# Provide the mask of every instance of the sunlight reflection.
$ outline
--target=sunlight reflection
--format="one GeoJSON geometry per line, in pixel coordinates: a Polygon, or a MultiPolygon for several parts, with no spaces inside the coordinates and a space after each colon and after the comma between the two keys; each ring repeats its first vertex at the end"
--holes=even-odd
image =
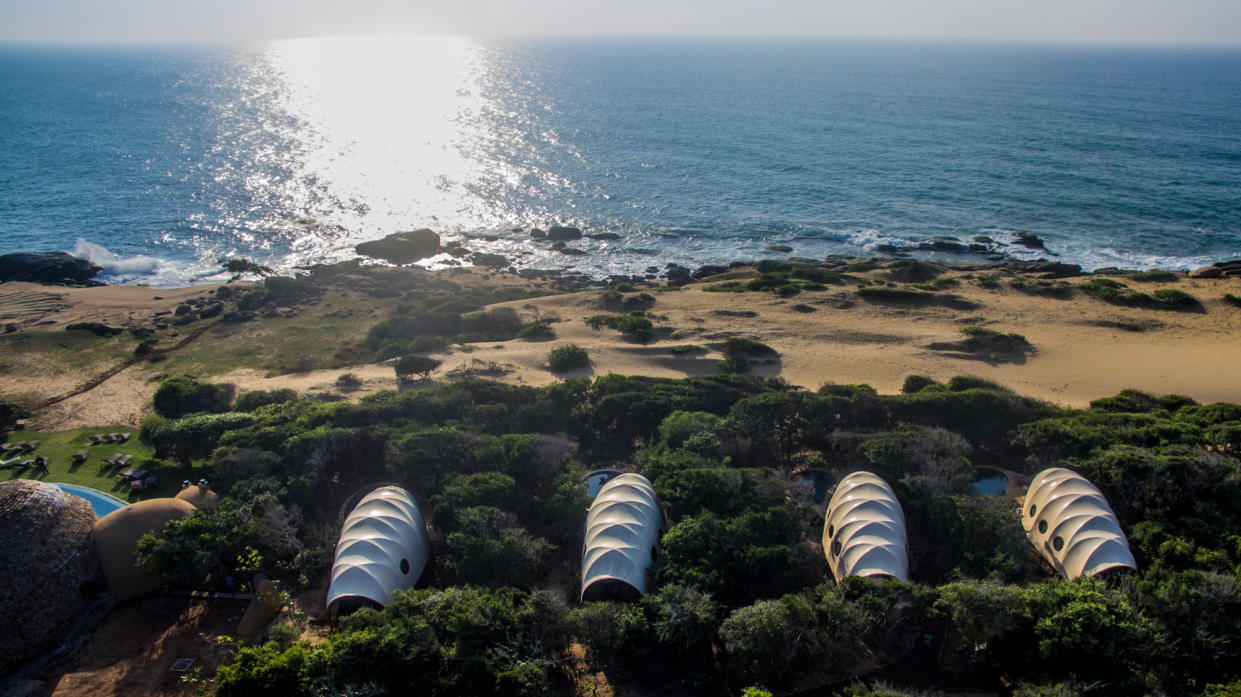
{"type": "Polygon", "coordinates": [[[482,175],[480,163],[465,154],[467,144],[484,138],[478,117],[484,106],[479,83],[484,51],[476,42],[459,37],[368,37],[288,40],[271,44],[265,57],[282,85],[283,109],[305,126],[296,136],[303,147],[301,177],[311,177],[326,190],[335,203],[309,212],[347,231],[348,239],[335,239],[337,246],[413,225],[429,225],[440,229],[478,226],[468,191],[468,182],[482,175]]]}

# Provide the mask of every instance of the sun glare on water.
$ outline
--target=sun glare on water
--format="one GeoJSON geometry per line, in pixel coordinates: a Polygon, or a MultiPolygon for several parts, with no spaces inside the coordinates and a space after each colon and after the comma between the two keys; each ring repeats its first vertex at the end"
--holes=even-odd
{"type": "Polygon", "coordinates": [[[356,242],[410,227],[430,226],[438,230],[467,230],[508,222],[478,191],[480,180],[517,182],[521,177],[502,156],[488,156],[498,137],[490,125],[493,107],[484,96],[483,80],[494,60],[478,42],[456,37],[399,36],[284,40],[265,46],[250,79],[267,83],[256,103],[263,129],[275,132],[277,147],[238,147],[250,161],[236,164],[253,201],[275,203],[291,228],[282,240],[304,259],[329,257],[348,249],[356,242]]]}

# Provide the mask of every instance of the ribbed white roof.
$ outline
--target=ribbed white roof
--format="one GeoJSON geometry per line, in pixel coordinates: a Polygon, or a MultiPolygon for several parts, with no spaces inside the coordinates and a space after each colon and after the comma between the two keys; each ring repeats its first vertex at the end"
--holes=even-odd
{"type": "Polygon", "coordinates": [[[593,502],[587,515],[581,576],[581,591],[584,596],[588,587],[597,582],[611,580],[623,581],[644,595],[647,587],[646,570],[653,560],[653,551],[658,543],[663,520],[652,485],[647,479],[638,474],[628,473],[613,478],[603,485],[593,502]]]}
{"type": "Polygon", "coordinates": [[[1102,493],[1090,482],[1073,471],[1062,468],[1050,468],[1037,474],[1030,483],[1025,499],[1022,520],[1027,536],[1036,549],[1049,561],[1059,574],[1068,579],[1094,575],[1111,568],[1123,567],[1136,570],[1136,564],[1125,536],[1116,517],[1102,493]]]}
{"type": "Polygon", "coordinates": [[[838,583],[847,576],[887,576],[908,582],[907,536],[903,511],[892,490],[884,480],[870,472],[855,472],[841,480],[827,506],[823,537],[823,546],[830,567],[838,583]]]}
{"type": "Polygon", "coordinates": [[[327,599],[328,605],[343,597],[358,596],[386,606],[396,591],[413,587],[426,565],[430,547],[424,520],[413,497],[402,488],[389,486],[373,490],[362,499],[345,520],[337,546],[327,599]]]}

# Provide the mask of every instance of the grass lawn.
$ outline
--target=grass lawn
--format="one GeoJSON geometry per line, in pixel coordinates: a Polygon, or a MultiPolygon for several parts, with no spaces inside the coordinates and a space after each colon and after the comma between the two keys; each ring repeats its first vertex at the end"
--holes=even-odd
{"type": "MultiPolygon", "coordinates": [[[[40,444],[33,452],[23,456],[32,458],[40,455],[48,457],[48,474],[29,469],[19,472],[11,468],[0,470],[0,481],[22,478],[74,484],[109,493],[121,499],[133,502],[145,499],[174,496],[180,489],[181,482],[186,479],[195,480],[207,476],[206,468],[188,468],[181,465],[154,458],[152,449],[138,441],[136,428],[107,427],[54,432],[14,431],[5,439],[9,442],[37,440],[40,444]],[[116,453],[130,454],[134,457],[127,467],[144,468],[159,479],[156,487],[132,493],[117,475],[119,469],[109,465],[104,461],[116,453]],[[88,445],[88,437],[95,434],[131,432],[130,439],[121,444],[88,445]],[[88,456],[84,463],[74,463],[71,456],[79,450],[87,450],[88,456]]],[[[15,456],[6,454],[3,459],[8,460],[15,456]]]]}

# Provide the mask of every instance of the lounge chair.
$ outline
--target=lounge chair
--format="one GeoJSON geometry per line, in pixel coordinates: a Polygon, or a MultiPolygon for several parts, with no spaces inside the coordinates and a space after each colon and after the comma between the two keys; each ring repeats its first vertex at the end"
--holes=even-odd
{"type": "Polygon", "coordinates": [[[101,435],[97,434],[89,436],[88,441],[88,445],[97,445],[103,442],[101,435]]]}
{"type": "Polygon", "coordinates": [[[13,451],[19,452],[25,450],[26,446],[26,441],[16,441],[11,444],[9,449],[13,451]]]}
{"type": "Polygon", "coordinates": [[[5,442],[6,443],[0,443],[0,452],[6,452],[10,450],[11,446],[9,443],[5,442]]]}
{"type": "Polygon", "coordinates": [[[133,456],[127,454],[120,457],[117,464],[122,467],[128,465],[133,458],[133,456]]]}
{"type": "Polygon", "coordinates": [[[26,448],[28,451],[32,451],[38,447],[40,441],[34,440],[26,442],[26,448]]]}
{"type": "Polygon", "coordinates": [[[131,433],[124,433],[118,434],[118,439],[117,437],[116,442],[121,443],[125,442],[131,437],[131,433]]]}
{"type": "Polygon", "coordinates": [[[114,439],[114,434],[102,434],[101,437],[102,442],[106,443],[110,443],[114,442],[115,438],[114,439]]]}
{"type": "Polygon", "coordinates": [[[88,452],[85,450],[81,450],[72,455],[72,460],[76,463],[84,462],[88,456],[88,452]]]}
{"type": "Polygon", "coordinates": [[[143,483],[139,480],[131,480],[129,483],[129,487],[130,491],[140,491],[143,487],[143,483]]]}
{"type": "Polygon", "coordinates": [[[107,464],[114,466],[118,465],[120,460],[124,456],[120,453],[116,453],[110,457],[106,459],[107,464]]]}

